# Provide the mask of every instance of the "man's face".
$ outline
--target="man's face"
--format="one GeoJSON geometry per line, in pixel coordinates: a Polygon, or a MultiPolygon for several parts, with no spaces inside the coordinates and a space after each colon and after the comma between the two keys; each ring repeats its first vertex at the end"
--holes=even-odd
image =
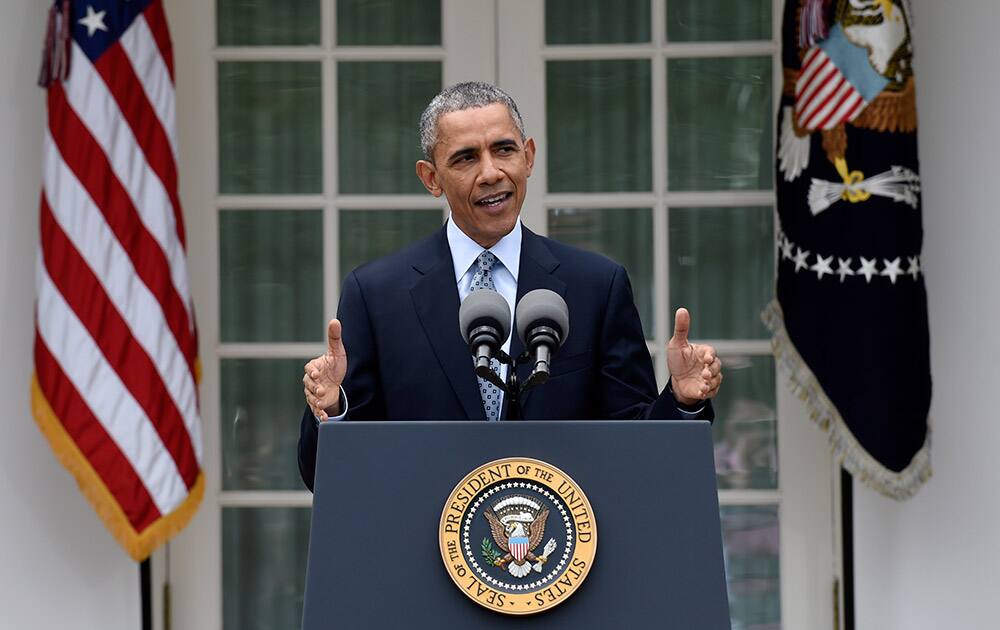
{"type": "Polygon", "coordinates": [[[433,162],[422,160],[417,163],[417,173],[427,189],[435,196],[445,195],[451,208],[453,220],[462,231],[484,248],[490,247],[511,231],[516,224],[526,192],[527,181],[533,167],[535,147],[532,139],[523,140],[504,103],[496,103],[483,107],[456,111],[442,115],[438,121],[438,142],[433,151],[433,162]]]}

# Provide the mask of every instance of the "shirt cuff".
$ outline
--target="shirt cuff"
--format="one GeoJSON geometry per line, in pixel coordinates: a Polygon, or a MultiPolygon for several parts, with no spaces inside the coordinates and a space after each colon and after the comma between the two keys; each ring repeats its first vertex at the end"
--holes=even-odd
{"type": "MultiPolygon", "coordinates": [[[[340,390],[340,408],[342,411],[338,416],[328,417],[326,421],[343,421],[348,411],[348,403],[345,391],[344,391],[341,385],[340,390]]],[[[314,415],[317,426],[324,421],[318,416],[314,415]]]]}
{"type": "Polygon", "coordinates": [[[686,405],[677,400],[672,389],[672,383],[669,379],[666,388],[674,398],[678,410],[683,416],[688,417],[696,416],[706,409],[706,403],[702,403],[700,406],[696,407],[690,405],[686,405]]]}

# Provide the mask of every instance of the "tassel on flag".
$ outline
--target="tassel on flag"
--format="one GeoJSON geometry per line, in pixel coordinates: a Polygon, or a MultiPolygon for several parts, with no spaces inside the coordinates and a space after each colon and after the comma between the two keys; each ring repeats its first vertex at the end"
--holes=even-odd
{"type": "Polygon", "coordinates": [[[38,82],[39,87],[47,88],[52,81],[65,81],[69,74],[70,8],[70,0],[56,0],[55,4],[49,10],[46,35],[43,45],[43,53],[38,82]]]}

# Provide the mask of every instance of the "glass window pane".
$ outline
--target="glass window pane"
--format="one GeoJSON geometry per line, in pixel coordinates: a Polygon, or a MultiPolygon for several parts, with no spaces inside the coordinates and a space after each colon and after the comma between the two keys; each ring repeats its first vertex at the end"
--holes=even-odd
{"type": "Polygon", "coordinates": [[[221,46],[270,45],[320,45],[320,0],[217,0],[217,43],[221,46]]]}
{"type": "Polygon", "coordinates": [[[324,333],[323,321],[322,212],[317,210],[222,210],[219,219],[220,293],[220,337],[222,342],[273,342],[322,340],[324,333]]]}
{"type": "Polygon", "coordinates": [[[618,0],[611,2],[604,0],[545,0],[545,15],[546,44],[595,44],[650,42],[650,0],[618,0]]]}
{"type": "Polygon", "coordinates": [[[717,415],[712,427],[715,450],[715,459],[719,489],[777,489],[778,483],[775,371],[773,356],[722,356],[725,383],[713,403],[717,415]]]}
{"type": "Polygon", "coordinates": [[[668,180],[670,190],[772,189],[772,57],[668,59],[668,180]]]}
{"type": "Polygon", "coordinates": [[[752,40],[770,40],[772,31],[771,0],[666,0],[667,28],[667,40],[674,42],[752,40]]]}
{"type": "Polygon", "coordinates": [[[321,89],[320,62],[220,62],[218,66],[219,116],[219,189],[221,193],[322,193],[322,164],[321,89]]]}
{"type": "Polygon", "coordinates": [[[653,302],[654,287],[653,270],[653,250],[652,209],[646,208],[580,209],[567,208],[548,210],[548,236],[565,243],[602,254],[622,264],[627,270],[646,337],[650,339],[655,338],[653,302]]]}
{"type": "Polygon", "coordinates": [[[692,337],[700,339],[761,339],[770,337],[760,318],[760,314],[773,295],[773,213],[770,207],[739,207],[735,208],[672,208],[669,212],[670,303],[671,311],[683,305],[692,313],[692,337]]]}
{"type": "Polygon", "coordinates": [[[365,263],[393,252],[441,228],[443,221],[441,210],[341,210],[339,215],[340,269],[342,276],[365,263]]]}
{"type": "Polygon", "coordinates": [[[339,62],[338,67],[338,124],[339,188],[341,193],[418,193],[426,191],[415,173],[415,162],[421,158],[418,129],[419,117],[429,102],[441,89],[442,73],[441,62],[339,62]]]}
{"type": "Polygon", "coordinates": [[[222,508],[223,594],[223,630],[258,630],[295,629],[301,626],[306,563],[309,539],[311,510],[307,508],[222,508]]]}
{"type": "Polygon", "coordinates": [[[724,552],[732,626],[733,630],[780,630],[781,613],[780,596],[779,522],[777,506],[723,506],[721,510],[724,552]]]}
{"type": "Polygon", "coordinates": [[[303,367],[309,358],[297,359],[222,359],[221,364],[221,398],[222,482],[223,490],[304,490],[297,464],[297,432],[295,423],[305,405],[301,382],[303,367]]]}
{"type": "Polygon", "coordinates": [[[368,45],[441,45],[441,0],[337,0],[337,44],[341,46],[368,45]]]}
{"type": "Polygon", "coordinates": [[[557,61],[546,62],[546,95],[548,147],[548,186],[550,192],[607,192],[651,190],[651,87],[650,60],[627,60],[557,61]]]}

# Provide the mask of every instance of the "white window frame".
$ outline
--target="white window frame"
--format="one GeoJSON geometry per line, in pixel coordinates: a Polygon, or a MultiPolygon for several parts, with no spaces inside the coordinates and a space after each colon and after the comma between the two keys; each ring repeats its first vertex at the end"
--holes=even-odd
{"type": "MultiPolygon", "coordinates": [[[[774,59],[774,103],[777,108],[782,73],[780,51],[782,0],[773,0],[773,36],[770,42],[694,44],[663,44],[665,28],[664,0],[652,0],[652,44],[544,47],[544,1],[532,0],[442,0],[442,47],[334,47],[334,0],[321,0],[321,45],[310,47],[215,47],[215,1],[173,0],[165,3],[175,48],[181,198],[186,213],[193,296],[198,309],[202,379],[200,387],[205,449],[206,493],[196,517],[168,548],[153,555],[154,628],[163,628],[163,584],[170,566],[172,628],[222,628],[222,507],[309,507],[313,496],[307,491],[221,491],[220,396],[220,360],[227,358],[298,358],[322,354],[324,343],[220,343],[219,326],[218,214],[221,209],[322,208],[324,246],[324,310],[329,315],[335,314],[342,271],[338,267],[338,209],[405,209],[440,208],[446,217],[444,202],[427,195],[337,195],[336,61],[442,60],[444,86],[463,80],[493,80],[516,97],[530,134],[538,139],[538,156],[521,219],[539,234],[547,234],[547,207],[653,207],[656,339],[650,343],[661,387],[667,378],[662,350],[673,327],[668,312],[668,206],[775,205],[775,191],[670,193],[666,184],[666,57],[768,55],[774,59]],[[625,194],[546,194],[544,86],[546,60],[596,58],[648,57],[652,60],[653,120],[653,192],[625,194]],[[250,60],[319,61],[322,73],[323,193],[315,195],[218,195],[217,62],[250,60]]],[[[781,604],[783,628],[833,629],[833,582],[838,573],[839,532],[833,495],[835,472],[823,434],[810,424],[805,408],[779,381],[777,394],[779,475],[780,491],[722,490],[719,494],[721,505],[778,504],[781,530],[781,604]]],[[[768,341],[712,341],[722,354],[771,354],[768,341]]],[[[289,431],[297,431],[295,410],[289,410],[289,431]]]]}

